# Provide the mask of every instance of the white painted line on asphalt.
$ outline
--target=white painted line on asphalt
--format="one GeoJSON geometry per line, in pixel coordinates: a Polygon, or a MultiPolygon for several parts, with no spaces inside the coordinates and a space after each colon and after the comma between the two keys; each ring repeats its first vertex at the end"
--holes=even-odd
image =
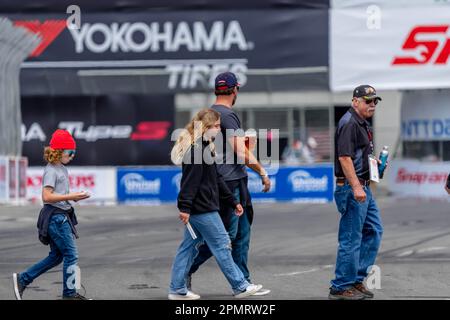
{"type": "Polygon", "coordinates": [[[415,252],[412,250],[409,250],[402,252],[396,255],[398,257],[402,257],[411,255],[415,252]]]}
{"type": "Polygon", "coordinates": [[[418,253],[422,253],[434,251],[439,251],[447,249],[447,247],[440,246],[442,247],[436,246],[438,247],[433,247],[425,248],[417,250],[418,253]]]}
{"type": "Polygon", "coordinates": [[[420,261],[440,262],[445,262],[450,261],[450,258],[425,258],[422,257],[418,258],[406,258],[402,260],[405,261],[416,261],[420,259],[420,261]]]}
{"type": "Polygon", "coordinates": [[[290,273],[274,274],[274,276],[291,276],[296,275],[309,273],[314,272],[321,270],[333,268],[335,266],[333,265],[325,265],[319,268],[314,268],[309,270],[301,271],[292,272],[290,273]]]}
{"type": "Polygon", "coordinates": [[[320,270],[316,268],[313,269],[310,269],[310,270],[294,272],[288,273],[278,274],[274,274],[274,276],[289,276],[308,273],[314,272],[320,270]]]}

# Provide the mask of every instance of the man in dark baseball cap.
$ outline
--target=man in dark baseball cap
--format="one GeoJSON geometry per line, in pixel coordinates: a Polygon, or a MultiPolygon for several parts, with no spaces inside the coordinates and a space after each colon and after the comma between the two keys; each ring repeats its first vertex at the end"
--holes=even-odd
{"type": "Polygon", "coordinates": [[[235,74],[231,72],[225,72],[218,75],[215,80],[215,94],[218,99],[226,99],[230,98],[232,107],[235,104],[240,85],[235,74]]]}
{"type": "Polygon", "coordinates": [[[368,120],[374,115],[378,102],[382,99],[377,94],[375,89],[369,85],[360,85],[353,90],[352,107],[341,117],[336,128],[335,137],[335,165],[336,187],[334,194],[337,209],[340,213],[340,218],[338,238],[339,243],[336,260],[335,277],[331,282],[329,299],[338,300],[356,300],[373,298],[374,294],[364,284],[368,274],[369,267],[374,265],[381,242],[383,228],[378,207],[374,196],[370,188],[371,178],[370,159],[374,156],[373,134],[368,120]]]}
{"type": "Polygon", "coordinates": [[[224,90],[231,89],[235,87],[239,87],[240,85],[235,74],[231,72],[225,72],[218,75],[215,80],[215,89],[218,90],[224,90]]]}
{"type": "MultiPolygon", "coordinates": [[[[369,85],[361,85],[357,87],[356,87],[353,92],[353,97],[358,98],[362,98],[366,100],[371,100],[373,99],[377,100],[382,100],[380,96],[377,95],[375,88],[369,85]]],[[[376,105],[378,101],[375,102],[376,105]]]]}

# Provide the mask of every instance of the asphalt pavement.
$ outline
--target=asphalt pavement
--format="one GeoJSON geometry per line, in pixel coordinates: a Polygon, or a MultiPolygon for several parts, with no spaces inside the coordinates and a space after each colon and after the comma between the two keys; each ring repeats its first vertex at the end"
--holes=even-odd
{"type": "MultiPolygon", "coordinates": [[[[83,287],[79,292],[95,299],[167,299],[171,263],[182,237],[183,226],[178,219],[175,204],[149,207],[129,206],[97,207],[77,206],[79,238],[77,242],[79,250],[79,262],[83,287]]],[[[327,204],[271,204],[255,204],[255,219],[253,225],[249,265],[254,283],[260,283],[273,291],[268,296],[249,298],[258,300],[271,299],[326,299],[330,281],[333,277],[337,245],[338,214],[333,203],[327,204]]],[[[383,197],[378,200],[385,230],[377,262],[380,273],[379,289],[375,289],[376,299],[450,299],[450,202],[383,197]]],[[[36,221],[40,207],[36,206],[11,207],[0,206],[0,300],[14,299],[11,278],[12,272],[20,272],[47,255],[49,249],[38,241],[36,221]]],[[[214,259],[210,259],[193,277],[193,290],[205,299],[233,299],[229,286],[214,259]]],[[[59,299],[62,291],[62,265],[35,280],[24,293],[24,300],[59,299]]]]}

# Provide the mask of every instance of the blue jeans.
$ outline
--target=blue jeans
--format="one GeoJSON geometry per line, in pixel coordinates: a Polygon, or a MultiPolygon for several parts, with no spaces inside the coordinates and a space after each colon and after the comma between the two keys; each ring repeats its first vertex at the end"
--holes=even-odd
{"type": "Polygon", "coordinates": [[[351,187],[347,183],[342,186],[337,186],[334,195],[336,204],[341,216],[339,228],[337,259],[335,273],[336,278],[331,281],[332,288],[339,291],[346,290],[356,283],[362,283],[365,278],[368,274],[368,268],[374,264],[380,244],[383,231],[379,210],[369,187],[363,187],[367,197],[365,202],[357,202],[354,197],[351,187]]]}
{"type": "MultiPolygon", "coordinates": [[[[248,261],[248,254],[250,242],[251,227],[246,210],[239,218],[235,213],[235,208],[229,207],[226,213],[230,219],[227,225],[228,232],[232,245],[232,255],[234,261],[241,271],[248,282],[251,282],[249,270],[247,265],[248,261]]],[[[199,253],[195,260],[188,274],[192,274],[197,271],[200,266],[210,258],[212,254],[207,245],[202,245],[199,249],[199,253]]],[[[237,202],[240,202],[240,198],[239,187],[232,191],[237,202]]]]}
{"type": "Polygon", "coordinates": [[[77,247],[74,238],[74,236],[66,215],[57,213],[53,215],[50,220],[48,228],[48,232],[50,239],[50,251],[48,257],[34,265],[24,272],[20,274],[19,279],[22,285],[26,286],[33,282],[39,276],[64,261],[63,270],[63,296],[72,296],[77,292],[73,285],[69,287],[67,281],[73,274],[69,268],[70,267],[76,266],[78,259],[77,247]]]}
{"type": "Polygon", "coordinates": [[[170,288],[168,293],[177,294],[186,294],[188,290],[186,286],[186,278],[196,255],[198,254],[198,247],[204,240],[213,253],[220,268],[231,286],[234,293],[239,293],[246,289],[249,284],[245,279],[242,273],[234,262],[231,253],[230,239],[224,227],[218,212],[214,212],[190,215],[189,221],[198,238],[194,240],[187,229],[185,227],[184,238],[177,251],[172,267],[170,288]]]}

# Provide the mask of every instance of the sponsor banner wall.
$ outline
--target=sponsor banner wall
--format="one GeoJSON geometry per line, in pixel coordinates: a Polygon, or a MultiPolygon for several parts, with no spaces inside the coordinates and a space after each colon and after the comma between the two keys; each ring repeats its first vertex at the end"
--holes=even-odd
{"type": "MultiPolygon", "coordinates": [[[[333,201],[333,167],[330,165],[316,165],[318,166],[298,167],[281,167],[275,176],[271,176],[272,188],[269,193],[262,193],[261,179],[256,174],[249,170],[249,188],[254,201],[268,202],[283,201],[306,202],[318,202],[323,203],[333,201]]],[[[118,168],[117,175],[117,198],[118,202],[128,204],[157,204],[167,202],[175,202],[178,195],[181,178],[181,170],[177,167],[143,168],[124,168],[118,168]]]]}
{"type": "MultiPolygon", "coordinates": [[[[116,201],[116,168],[112,167],[75,167],[67,166],[69,173],[70,192],[86,191],[91,194],[91,198],[84,200],[79,204],[114,204],[116,201]]],[[[29,167],[27,171],[27,200],[35,202],[41,203],[42,182],[44,167],[29,167]]]]}
{"type": "Polygon", "coordinates": [[[417,91],[404,92],[402,100],[401,119],[402,130],[400,135],[404,141],[425,141],[450,140],[450,90],[421,90],[417,91]]]}
{"type": "Polygon", "coordinates": [[[26,175],[28,164],[27,158],[23,157],[9,157],[5,156],[0,158],[0,203],[9,203],[18,204],[24,202],[26,197],[26,175]]]}
{"type": "Polygon", "coordinates": [[[429,163],[411,160],[395,160],[390,163],[388,178],[390,191],[397,195],[402,195],[420,197],[438,197],[447,198],[449,197],[447,193],[444,189],[447,177],[450,172],[450,162],[433,163],[429,163]]]}
{"type": "Polygon", "coordinates": [[[368,82],[378,89],[417,89],[446,88],[450,87],[449,71],[450,63],[450,6],[426,6],[422,7],[408,6],[392,8],[375,6],[350,8],[332,9],[330,15],[330,86],[333,91],[352,90],[356,85],[368,82]]]}
{"type": "Polygon", "coordinates": [[[153,96],[137,95],[109,95],[107,96],[83,96],[31,97],[22,99],[22,128],[23,154],[29,158],[30,165],[34,166],[41,165],[44,147],[48,145],[52,134],[57,128],[66,129],[74,136],[77,144],[77,153],[71,164],[76,165],[96,166],[121,165],[158,165],[170,163],[171,134],[174,126],[174,95],[157,95],[153,96]]]}
{"type": "Polygon", "coordinates": [[[9,182],[8,175],[9,177],[8,166],[8,158],[6,157],[0,157],[0,203],[5,203],[8,201],[9,197],[9,192],[8,194],[9,188],[9,182]]]}
{"type": "Polygon", "coordinates": [[[212,89],[215,77],[219,72],[230,71],[236,73],[241,84],[246,86],[249,69],[257,69],[256,74],[268,75],[267,70],[289,68],[291,73],[297,68],[324,67],[328,66],[328,9],[236,10],[214,11],[202,10],[117,13],[82,13],[80,28],[69,30],[66,25],[67,14],[33,14],[7,15],[16,25],[23,27],[32,33],[37,33],[44,39],[22,66],[30,81],[34,78],[28,74],[29,69],[34,71],[36,77],[41,77],[42,69],[66,71],[83,69],[80,75],[86,78],[82,84],[84,90],[95,76],[130,74],[129,68],[137,68],[136,73],[142,76],[151,75],[159,80],[155,84],[159,92],[173,92],[212,89]],[[125,72],[108,70],[99,73],[91,68],[125,69],[125,72]]]}

